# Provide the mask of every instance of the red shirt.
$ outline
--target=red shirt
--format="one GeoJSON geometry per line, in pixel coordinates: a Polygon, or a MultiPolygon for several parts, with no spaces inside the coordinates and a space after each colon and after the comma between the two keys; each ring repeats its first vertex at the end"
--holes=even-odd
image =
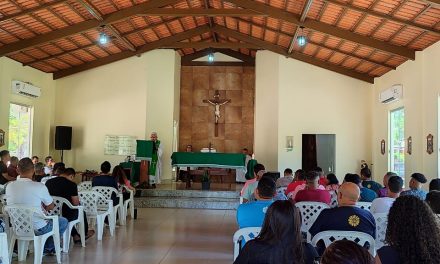
{"type": "Polygon", "coordinates": [[[325,186],[328,184],[328,180],[324,177],[323,177],[319,179],[319,184],[325,186]]]}
{"type": "Polygon", "coordinates": [[[287,195],[291,192],[295,191],[296,187],[298,186],[306,183],[306,181],[295,181],[291,183],[290,183],[287,188],[285,192],[285,195],[287,195]]]}
{"type": "Polygon", "coordinates": [[[15,178],[18,176],[17,167],[15,167],[11,165],[9,165],[9,167],[7,169],[8,175],[15,178]]]}
{"type": "Polygon", "coordinates": [[[330,205],[331,200],[331,196],[329,192],[330,191],[325,190],[315,189],[316,190],[312,190],[304,189],[306,190],[302,190],[297,193],[295,198],[295,202],[309,201],[314,202],[321,202],[330,205]]]}

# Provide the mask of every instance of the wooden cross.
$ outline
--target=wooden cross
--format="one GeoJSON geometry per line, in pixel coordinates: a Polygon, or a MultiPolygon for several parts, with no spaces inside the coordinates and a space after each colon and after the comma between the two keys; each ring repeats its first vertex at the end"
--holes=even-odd
{"type": "Polygon", "coordinates": [[[224,105],[231,102],[231,99],[220,99],[220,95],[218,90],[215,90],[214,100],[207,99],[203,100],[204,103],[208,103],[216,107],[215,108],[214,114],[215,116],[215,137],[219,136],[218,135],[218,122],[220,118],[220,106],[224,105]]]}

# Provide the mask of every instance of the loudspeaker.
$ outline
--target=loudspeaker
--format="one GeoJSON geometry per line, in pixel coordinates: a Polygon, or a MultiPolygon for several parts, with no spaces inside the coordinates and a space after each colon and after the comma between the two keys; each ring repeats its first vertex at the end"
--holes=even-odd
{"type": "Polygon", "coordinates": [[[62,126],[56,126],[55,141],[55,149],[58,150],[70,150],[71,148],[72,131],[72,127],[62,126]]]}

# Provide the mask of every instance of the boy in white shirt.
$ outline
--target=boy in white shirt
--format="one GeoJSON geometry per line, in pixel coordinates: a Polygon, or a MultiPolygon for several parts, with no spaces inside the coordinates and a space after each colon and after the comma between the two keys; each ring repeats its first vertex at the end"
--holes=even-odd
{"type": "MultiPolygon", "coordinates": [[[[52,210],[54,206],[53,200],[48,191],[47,187],[42,183],[31,181],[34,173],[34,164],[30,158],[22,158],[18,164],[18,171],[20,175],[18,176],[16,181],[9,183],[6,188],[6,194],[7,204],[10,205],[18,204],[41,208],[43,212],[52,210]]],[[[43,219],[35,215],[33,219],[34,231],[36,235],[41,235],[50,232],[53,227],[52,221],[43,219]]],[[[56,251],[52,237],[49,237],[45,244],[45,254],[52,254],[56,251]]],[[[59,224],[60,238],[67,227],[68,223],[67,219],[63,217],[59,217],[59,224]]]]}
{"type": "Polygon", "coordinates": [[[370,210],[371,214],[382,213],[388,213],[396,198],[399,197],[403,187],[403,179],[399,176],[391,176],[388,181],[388,185],[387,187],[388,191],[387,193],[387,197],[376,198],[372,203],[370,210]]]}

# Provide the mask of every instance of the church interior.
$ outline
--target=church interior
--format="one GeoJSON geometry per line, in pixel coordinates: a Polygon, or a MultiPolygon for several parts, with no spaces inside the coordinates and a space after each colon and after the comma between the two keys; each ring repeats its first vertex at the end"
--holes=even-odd
{"type": "Polygon", "coordinates": [[[312,263],[437,263],[440,256],[440,40],[440,0],[1,0],[0,5],[0,206],[0,263],[145,263],[158,264],[181,263],[312,263]],[[36,199],[40,216],[26,211],[36,199]],[[52,227],[50,233],[37,226],[36,218],[52,227]],[[70,205],[57,205],[59,195],[70,205]],[[51,235],[51,248],[41,232],[51,235]],[[66,214],[75,211],[76,225],[66,214]],[[30,215],[28,220],[17,216],[17,212],[30,215]],[[25,225],[30,228],[25,235],[20,229],[25,225]],[[62,219],[69,225],[64,232],[62,219]]]}

